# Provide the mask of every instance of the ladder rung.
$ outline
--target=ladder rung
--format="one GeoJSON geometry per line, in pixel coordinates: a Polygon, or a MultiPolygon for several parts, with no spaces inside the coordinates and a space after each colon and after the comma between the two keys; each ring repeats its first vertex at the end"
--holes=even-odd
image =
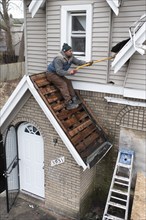
{"type": "Polygon", "coordinates": [[[109,205],[120,208],[126,210],[126,206],[124,205],[122,205],[118,203],[112,202],[108,202],[108,206],[109,205]]]}
{"type": "Polygon", "coordinates": [[[113,183],[118,184],[124,186],[128,186],[129,184],[124,183],[116,181],[113,183]]]}
{"type": "Polygon", "coordinates": [[[131,168],[131,164],[129,165],[121,163],[118,163],[117,166],[123,167],[129,169],[131,168]]]}
{"type": "Polygon", "coordinates": [[[107,220],[123,220],[123,219],[116,216],[114,216],[110,214],[105,214],[104,219],[107,220]]]}
{"type": "Polygon", "coordinates": [[[126,192],[116,189],[111,189],[111,191],[116,193],[128,196],[128,192],[126,192]]]}
{"type": "Polygon", "coordinates": [[[125,181],[129,182],[131,180],[129,178],[120,176],[115,175],[115,177],[114,178],[125,181]]]}
{"type": "Polygon", "coordinates": [[[127,200],[117,197],[113,196],[110,197],[112,198],[120,201],[127,202],[127,200]]]}

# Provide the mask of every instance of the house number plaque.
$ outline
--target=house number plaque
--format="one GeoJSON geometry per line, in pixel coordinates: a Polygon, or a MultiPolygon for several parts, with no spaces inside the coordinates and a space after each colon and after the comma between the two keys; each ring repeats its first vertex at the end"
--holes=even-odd
{"type": "Polygon", "coordinates": [[[51,166],[59,165],[60,164],[64,163],[65,159],[63,155],[62,157],[57,158],[53,160],[51,160],[51,166]]]}

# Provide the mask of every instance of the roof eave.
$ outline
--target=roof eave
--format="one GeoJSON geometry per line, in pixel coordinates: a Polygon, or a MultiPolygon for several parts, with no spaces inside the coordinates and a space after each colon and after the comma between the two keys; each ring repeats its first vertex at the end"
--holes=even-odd
{"type": "Polygon", "coordinates": [[[32,0],[29,6],[29,11],[32,15],[32,19],[33,18],[39,9],[39,8],[43,7],[44,3],[45,5],[46,0],[38,0],[40,1],[36,0],[32,0]]]}
{"type": "Polygon", "coordinates": [[[118,1],[112,0],[106,0],[109,5],[116,15],[120,14],[119,13],[119,6],[118,1]]]}

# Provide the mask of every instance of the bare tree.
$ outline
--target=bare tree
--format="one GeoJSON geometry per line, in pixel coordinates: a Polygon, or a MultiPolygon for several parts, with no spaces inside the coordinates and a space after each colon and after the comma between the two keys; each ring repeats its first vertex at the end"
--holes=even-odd
{"type": "Polygon", "coordinates": [[[14,55],[14,51],[12,42],[11,29],[11,18],[8,13],[8,11],[10,3],[11,0],[0,0],[0,9],[1,7],[0,14],[0,28],[4,30],[6,35],[6,39],[7,51],[9,55],[14,55]]]}

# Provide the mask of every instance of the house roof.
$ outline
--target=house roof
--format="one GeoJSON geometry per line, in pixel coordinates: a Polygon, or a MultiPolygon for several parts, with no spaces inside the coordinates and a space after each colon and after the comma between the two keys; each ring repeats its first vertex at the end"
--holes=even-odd
{"type": "Polygon", "coordinates": [[[25,93],[29,90],[49,120],[75,160],[79,166],[82,166],[83,170],[90,168],[100,161],[104,156],[110,149],[113,145],[109,142],[105,133],[102,129],[97,123],[89,108],[87,106],[82,99],[82,104],[76,109],[70,110],[66,110],[64,106],[64,101],[62,96],[58,89],[54,87],[54,85],[49,83],[46,77],[45,73],[41,73],[30,76],[24,76],[8,100],[4,106],[1,111],[1,115],[0,126],[2,126],[5,122],[8,117],[12,112],[16,106],[23,97],[25,93]]]}
{"type": "Polygon", "coordinates": [[[130,36],[131,38],[130,39],[126,44],[119,52],[116,56],[113,62],[112,63],[112,68],[114,68],[114,73],[117,73],[118,71],[127,61],[134,53],[136,51],[138,51],[142,56],[144,53],[144,49],[146,49],[146,47],[145,45],[141,45],[146,41],[146,14],[145,14],[139,19],[140,20],[136,22],[136,26],[134,28],[133,33],[129,34],[132,36],[130,36]]]}

